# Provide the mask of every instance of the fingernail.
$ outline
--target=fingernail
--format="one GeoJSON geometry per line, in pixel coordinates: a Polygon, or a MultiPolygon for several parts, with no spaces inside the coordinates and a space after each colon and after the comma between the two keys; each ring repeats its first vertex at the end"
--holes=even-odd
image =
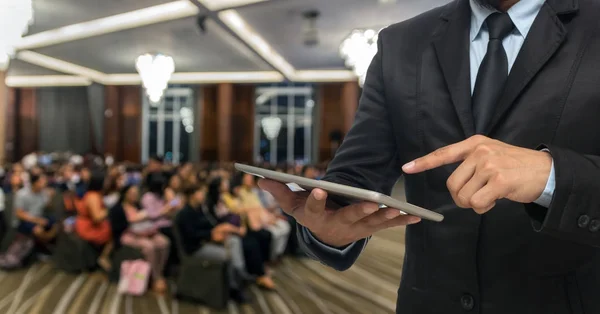
{"type": "Polygon", "coordinates": [[[413,224],[417,223],[421,221],[421,218],[417,217],[410,217],[408,220],[408,224],[413,224]]]}
{"type": "Polygon", "coordinates": [[[410,162],[402,166],[402,169],[406,171],[406,170],[410,170],[411,169],[415,166],[415,162],[413,161],[410,162]]]}
{"type": "Polygon", "coordinates": [[[313,192],[313,196],[316,200],[320,200],[319,201],[324,199],[324,195],[325,196],[323,191],[319,190],[314,190],[313,192]]]}
{"type": "Polygon", "coordinates": [[[386,218],[389,219],[393,219],[401,215],[400,211],[398,211],[394,210],[394,211],[387,212],[385,215],[386,218]]]}
{"type": "Polygon", "coordinates": [[[363,209],[364,213],[368,215],[372,214],[378,210],[378,208],[374,206],[367,206],[363,207],[363,209]]]}

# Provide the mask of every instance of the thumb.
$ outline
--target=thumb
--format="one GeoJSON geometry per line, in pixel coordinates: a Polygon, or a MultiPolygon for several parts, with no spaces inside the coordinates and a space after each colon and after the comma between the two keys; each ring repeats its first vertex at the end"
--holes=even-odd
{"type": "Polygon", "coordinates": [[[327,193],[323,190],[317,188],[312,190],[306,201],[305,210],[306,208],[306,214],[309,215],[318,216],[324,213],[325,211],[327,197],[327,193]]]}
{"type": "Polygon", "coordinates": [[[294,202],[296,198],[296,194],[289,189],[285,184],[276,181],[265,179],[260,179],[258,183],[259,187],[264,190],[270,193],[285,212],[289,213],[295,205],[294,202]]]}

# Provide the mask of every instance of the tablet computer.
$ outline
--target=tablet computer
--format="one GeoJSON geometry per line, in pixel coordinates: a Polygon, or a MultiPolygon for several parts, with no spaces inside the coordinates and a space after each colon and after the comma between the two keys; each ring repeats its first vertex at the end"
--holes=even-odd
{"type": "Polygon", "coordinates": [[[306,190],[310,190],[314,188],[320,188],[332,194],[375,203],[392,208],[398,209],[405,213],[425,219],[437,222],[441,222],[444,217],[440,214],[409,203],[395,199],[387,195],[377,192],[320,180],[315,180],[261,168],[242,164],[236,163],[235,168],[240,171],[256,176],[276,181],[290,185],[294,184],[306,190]]]}

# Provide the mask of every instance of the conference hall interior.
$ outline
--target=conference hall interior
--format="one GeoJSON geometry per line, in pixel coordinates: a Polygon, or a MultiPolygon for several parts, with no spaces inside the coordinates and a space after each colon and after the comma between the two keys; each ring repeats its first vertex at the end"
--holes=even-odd
{"type": "MultiPolygon", "coordinates": [[[[273,196],[257,187],[255,178],[235,170],[234,162],[259,166],[277,171],[320,180],[353,122],[368,67],[377,50],[378,31],[448,2],[444,0],[1,0],[0,5],[0,165],[0,312],[8,314],[180,314],[196,313],[263,314],[365,314],[394,313],[404,256],[404,228],[398,227],[375,234],[363,254],[348,271],[339,272],[311,259],[301,248],[296,237],[297,222],[281,210],[273,196]],[[221,237],[222,233],[198,229],[200,222],[182,215],[191,202],[201,208],[214,194],[224,201],[218,205],[219,218],[235,229],[247,260],[240,287],[232,287],[227,258],[217,261],[206,256],[231,256],[230,245],[212,244],[210,253],[198,244],[221,237]],[[245,212],[243,204],[254,200],[262,210],[258,228],[253,226],[254,214],[245,212]]],[[[394,197],[404,200],[402,178],[394,190],[394,197]]]]}

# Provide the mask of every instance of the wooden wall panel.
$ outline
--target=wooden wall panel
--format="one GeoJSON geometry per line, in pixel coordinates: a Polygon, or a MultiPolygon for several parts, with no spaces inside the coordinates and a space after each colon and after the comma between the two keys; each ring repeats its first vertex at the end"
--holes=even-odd
{"type": "Polygon", "coordinates": [[[200,87],[202,95],[199,101],[197,111],[201,113],[200,160],[205,161],[221,161],[225,162],[232,161],[249,162],[253,161],[254,143],[254,96],[255,90],[254,85],[241,85],[226,83],[222,84],[200,87]]]}
{"type": "Polygon", "coordinates": [[[142,141],[141,137],[142,127],[142,108],[141,87],[137,86],[106,86],[105,91],[105,101],[104,142],[105,152],[114,156],[115,160],[121,160],[133,162],[140,162],[142,141]]]}
{"type": "Polygon", "coordinates": [[[0,71],[0,123],[2,123],[0,129],[0,162],[4,163],[6,160],[6,153],[5,149],[6,139],[6,132],[7,128],[5,123],[7,120],[7,110],[9,98],[8,93],[9,93],[9,89],[5,83],[6,73],[5,71],[0,71]]]}
{"type": "Polygon", "coordinates": [[[17,122],[17,89],[13,88],[8,88],[5,117],[4,124],[5,122],[5,143],[4,147],[5,153],[4,157],[6,162],[14,162],[17,158],[16,154],[15,145],[17,138],[17,132],[16,128],[17,122]]]}
{"type": "Polygon", "coordinates": [[[120,97],[122,121],[122,132],[121,136],[123,141],[122,146],[122,160],[133,162],[141,162],[141,148],[142,144],[141,140],[142,122],[142,105],[141,90],[140,86],[122,86],[120,92],[120,97]]]}
{"type": "Polygon", "coordinates": [[[225,161],[232,161],[232,112],[234,104],[234,97],[233,84],[229,83],[225,83],[217,85],[217,117],[218,123],[217,128],[218,148],[217,146],[218,154],[218,161],[224,162],[225,161]]]}
{"type": "Polygon", "coordinates": [[[234,109],[232,113],[232,136],[231,140],[232,154],[232,160],[241,162],[250,163],[253,161],[254,146],[254,123],[255,103],[254,99],[255,93],[255,87],[252,85],[236,85],[234,91],[234,109]]]}
{"type": "Polygon", "coordinates": [[[340,97],[342,84],[338,83],[327,83],[320,86],[318,93],[318,99],[320,107],[320,120],[319,149],[319,161],[330,160],[333,156],[330,141],[330,134],[334,131],[343,131],[344,126],[344,122],[340,105],[340,97]]]}
{"type": "Polygon", "coordinates": [[[36,90],[33,88],[21,88],[19,95],[17,135],[18,140],[17,143],[17,158],[20,159],[27,154],[38,150],[39,147],[38,142],[38,125],[36,95],[36,90]]]}
{"type": "Polygon", "coordinates": [[[197,118],[201,121],[200,129],[201,127],[200,138],[200,159],[204,161],[214,161],[218,159],[218,150],[217,127],[218,123],[217,116],[217,85],[206,86],[200,87],[201,95],[198,99],[197,112],[201,115],[197,118]]]}
{"type": "Polygon", "coordinates": [[[332,159],[336,148],[332,143],[330,137],[332,132],[339,132],[343,135],[348,132],[353,123],[358,105],[360,94],[359,85],[355,82],[346,82],[344,83],[329,83],[320,85],[318,92],[318,99],[320,106],[320,117],[319,152],[319,161],[326,161],[332,159]]]}
{"type": "Polygon", "coordinates": [[[342,130],[345,135],[350,129],[354,121],[354,120],[358,106],[359,98],[359,85],[355,82],[347,82],[342,85],[341,95],[340,99],[341,101],[340,105],[342,113],[343,121],[343,126],[342,130]]]}

